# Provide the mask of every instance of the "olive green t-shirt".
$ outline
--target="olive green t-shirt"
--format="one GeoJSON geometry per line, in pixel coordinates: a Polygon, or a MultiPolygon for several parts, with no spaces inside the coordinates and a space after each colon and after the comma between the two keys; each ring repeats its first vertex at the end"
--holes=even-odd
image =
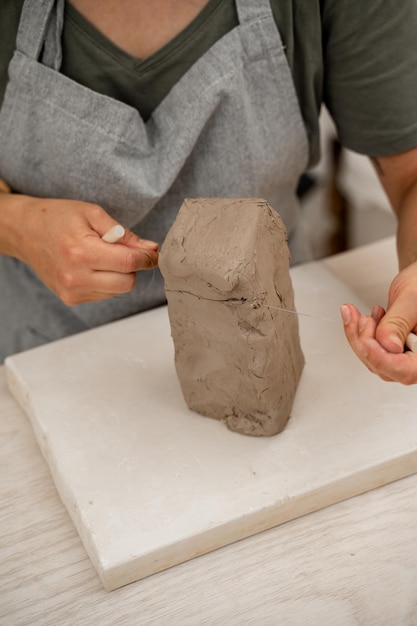
{"type": "MultiPolygon", "coordinates": [[[[354,151],[374,156],[395,154],[417,146],[417,0],[271,0],[272,11],[283,42],[310,143],[310,164],[316,163],[319,155],[319,132],[318,119],[322,101],[326,104],[335,122],[341,143],[354,151]]],[[[120,100],[138,109],[143,118],[147,119],[177,81],[198,58],[217,40],[239,23],[234,0],[211,0],[195,20],[163,48],[146,60],[134,58],[113,44],[90,24],[67,1],[63,37],[63,62],[61,70],[65,75],[94,90],[120,100]]],[[[14,50],[17,29],[23,0],[1,0],[0,13],[0,104],[7,84],[7,67],[14,50]]]]}

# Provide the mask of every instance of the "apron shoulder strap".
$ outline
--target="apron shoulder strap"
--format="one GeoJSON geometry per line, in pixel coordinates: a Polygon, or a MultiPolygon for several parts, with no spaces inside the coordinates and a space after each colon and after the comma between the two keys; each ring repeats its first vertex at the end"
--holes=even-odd
{"type": "Polygon", "coordinates": [[[266,17],[272,17],[272,10],[270,4],[270,0],[236,0],[236,7],[240,25],[245,24],[266,17]]]}
{"type": "Polygon", "coordinates": [[[25,0],[22,10],[19,25],[16,42],[16,48],[34,60],[38,60],[42,51],[42,62],[56,70],[59,70],[62,59],[61,40],[64,17],[65,0],[25,0]]]}

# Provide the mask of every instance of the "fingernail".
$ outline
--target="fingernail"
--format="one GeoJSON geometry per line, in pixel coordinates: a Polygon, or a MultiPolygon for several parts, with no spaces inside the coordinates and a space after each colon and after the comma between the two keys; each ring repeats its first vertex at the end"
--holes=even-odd
{"type": "Polygon", "coordinates": [[[393,333],[388,335],[388,341],[402,351],[404,350],[404,345],[400,338],[395,334],[393,333]]]}
{"type": "Polygon", "coordinates": [[[155,261],[152,257],[145,249],[142,249],[142,253],[147,257],[148,261],[148,268],[146,269],[151,269],[155,268],[158,264],[158,253],[156,252],[154,253],[155,259],[155,261]]]}
{"type": "Polygon", "coordinates": [[[372,318],[376,320],[378,318],[379,312],[379,307],[376,305],[374,305],[372,309],[371,316],[372,318]]]}
{"type": "Polygon", "coordinates": [[[140,245],[149,248],[155,249],[155,250],[159,248],[159,244],[153,241],[142,239],[140,239],[140,245]]]}
{"type": "Polygon", "coordinates": [[[348,325],[351,321],[351,314],[349,309],[346,305],[342,305],[340,308],[341,315],[344,325],[348,325]]]}

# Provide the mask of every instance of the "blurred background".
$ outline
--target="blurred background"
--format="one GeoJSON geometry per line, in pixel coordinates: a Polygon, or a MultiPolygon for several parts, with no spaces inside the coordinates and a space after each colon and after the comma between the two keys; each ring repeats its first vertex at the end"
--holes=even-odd
{"type": "Polygon", "coordinates": [[[319,165],[307,173],[300,184],[299,192],[303,215],[306,222],[314,258],[319,259],[329,255],[358,247],[395,234],[396,220],[368,157],[357,154],[343,148],[339,144],[333,123],[326,109],[321,114],[321,135],[322,157],[319,165]]]}

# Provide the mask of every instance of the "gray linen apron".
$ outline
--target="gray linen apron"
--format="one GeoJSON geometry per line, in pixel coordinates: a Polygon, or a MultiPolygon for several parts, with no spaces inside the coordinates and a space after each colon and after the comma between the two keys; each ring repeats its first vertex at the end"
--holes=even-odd
{"type": "MultiPolygon", "coordinates": [[[[14,55],[9,67],[9,81],[0,115],[0,174],[15,191],[35,196],[77,199],[100,204],[118,221],[146,238],[162,242],[185,197],[263,197],[280,213],[287,227],[293,263],[304,261],[308,255],[300,224],[295,188],[308,160],[308,144],[290,71],[268,0],[236,0],[239,25],[219,40],[184,75],[145,123],[134,108],[84,87],[60,73],[64,0],[25,0],[14,55]]],[[[165,301],[162,279],[158,271],[149,288],[150,272],[139,272],[137,286],[132,293],[101,302],[68,307],[43,285],[29,266],[9,257],[0,257],[0,360],[7,355],[159,305],[165,301]]]]}

